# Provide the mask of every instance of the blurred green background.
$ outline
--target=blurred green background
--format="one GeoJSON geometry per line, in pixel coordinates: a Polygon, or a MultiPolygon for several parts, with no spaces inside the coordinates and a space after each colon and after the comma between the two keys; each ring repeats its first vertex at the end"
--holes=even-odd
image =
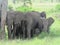
{"type": "Polygon", "coordinates": [[[47,18],[50,17],[52,17],[55,21],[50,27],[50,32],[51,33],[47,34],[43,32],[38,36],[29,40],[25,39],[27,40],[18,39],[14,40],[8,40],[7,37],[7,30],[5,27],[6,33],[6,40],[2,40],[0,41],[0,45],[60,45],[60,0],[8,0],[8,11],[11,10],[20,11],[24,12],[29,11],[34,11],[32,10],[36,11],[40,11],[39,12],[45,11],[46,13],[47,18]]]}

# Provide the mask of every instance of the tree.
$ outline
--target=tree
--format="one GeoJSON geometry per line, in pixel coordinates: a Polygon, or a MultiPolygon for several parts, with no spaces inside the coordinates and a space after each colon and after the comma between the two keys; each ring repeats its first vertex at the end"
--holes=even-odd
{"type": "Polygon", "coordinates": [[[5,25],[7,12],[7,4],[8,0],[2,0],[1,9],[1,28],[0,35],[0,39],[4,39],[6,35],[5,34],[5,25]]]}
{"type": "Polygon", "coordinates": [[[32,5],[32,4],[31,0],[24,0],[24,5],[28,6],[27,5],[28,3],[31,7],[32,5]]]}

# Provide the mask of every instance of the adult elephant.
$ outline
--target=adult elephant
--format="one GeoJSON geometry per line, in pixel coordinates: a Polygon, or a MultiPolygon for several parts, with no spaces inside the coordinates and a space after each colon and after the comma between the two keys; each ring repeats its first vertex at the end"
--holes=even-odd
{"type": "Polygon", "coordinates": [[[31,12],[27,12],[25,15],[25,20],[27,24],[27,34],[28,38],[31,38],[31,32],[34,33],[34,30],[37,28],[39,28],[39,32],[43,31],[42,30],[43,23],[42,25],[43,22],[41,18],[40,17],[40,13],[37,13],[33,11],[31,12]]]}
{"type": "MultiPolygon", "coordinates": [[[[43,22],[46,21],[47,23],[46,18],[46,13],[44,11],[40,13],[40,12],[35,11],[31,11],[35,13],[31,15],[34,15],[35,14],[39,16],[43,22]]],[[[35,24],[35,29],[31,31],[31,36],[32,36],[34,35],[32,34],[37,35],[41,33],[38,27],[39,24],[34,22],[35,24]]],[[[43,30],[44,24],[42,22],[42,29],[41,32],[43,30]]],[[[28,12],[27,11],[27,13],[28,13],[28,12]]]]}
{"type": "Polygon", "coordinates": [[[6,20],[8,27],[8,37],[9,39],[14,38],[15,38],[16,28],[16,24],[19,24],[21,27],[21,21],[22,21],[24,17],[23,14],[24,16],[23,12],[14,11],[11,11],[7,12],[7,18],[6,16],[7,22],[6,20]],[[11,35],[11,33],[12,33],[12,34],[11,35]]]}
{"type": "Polygon", "coordinates": [[[8,32],[8,38],[11,39],[12,38],[12,34],[11,34],[13,30],[13,23],[15,19],[14,11],[9,11],[7,12],[6,23],[8,27],[7,26],[8,32]]]}
{"type": "MultiPolygon", "coordinates": [[[[46,12],[45,11],[39,12],[35,11],[31,11],[39,14],[40,14],[40,17],[44,23],[42,24],[44,28],[44,24],[46,20],[47,23],[46,18],[46,12]]],[[[35,34],[39,34],[39,30],[38,27],[35,31],[34,29],[35,33],[35,34]]],[[[36,26],[37,28],[37,25],[36,26]]]]}

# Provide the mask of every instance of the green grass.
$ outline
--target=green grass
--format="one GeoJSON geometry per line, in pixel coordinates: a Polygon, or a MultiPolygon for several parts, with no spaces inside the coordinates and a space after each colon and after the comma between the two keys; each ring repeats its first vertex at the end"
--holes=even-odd
{"type": "Polygon", "coordinates": [[[50,33],[49,34],[45,33],[42,33],[38,36],[29,40],[28,39],[24,40],[20,39],[10,40],[0,40],[0,45],[60,45],[60,22],[59,18],[56,17],[55,14],[51,13],[49,16],[47,12],[47,17],[51,17],[54,18],[55,21],[50,28],[50,33]]]}

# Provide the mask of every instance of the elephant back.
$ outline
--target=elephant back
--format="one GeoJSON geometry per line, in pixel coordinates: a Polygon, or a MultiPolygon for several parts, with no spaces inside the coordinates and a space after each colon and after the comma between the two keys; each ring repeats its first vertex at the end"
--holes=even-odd
{"type": "Polygon", "coordinates": [[[15,23],[16,24],[21,23],[22,20],[24,20],[24,13],[23,12],[15,11],[15,15],[14,13],[15,17],[15,21],[14,19],[15,23]]]}

